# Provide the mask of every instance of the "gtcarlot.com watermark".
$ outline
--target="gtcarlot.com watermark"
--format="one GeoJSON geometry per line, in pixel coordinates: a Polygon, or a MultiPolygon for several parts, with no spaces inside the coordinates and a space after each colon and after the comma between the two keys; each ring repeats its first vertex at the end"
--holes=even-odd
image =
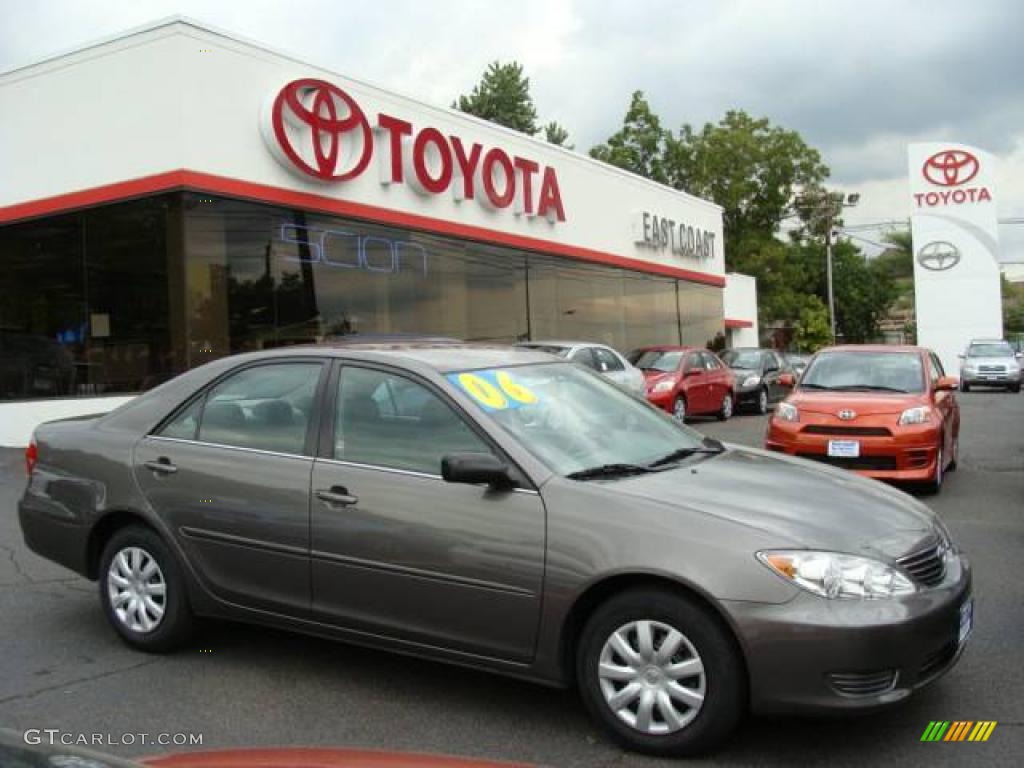
{"type": "Polygon", "coordinates": [[[176,747],[195,746],[203,746],[203,733],[182,732],[172,733],[168,732],[158,733],[141,732],[133,733],[80,733],[68,732],[57,729],[27,729],[23,736],[25,743],[32,745],[96,747],[121,746],[172,746],[176,747]]]}

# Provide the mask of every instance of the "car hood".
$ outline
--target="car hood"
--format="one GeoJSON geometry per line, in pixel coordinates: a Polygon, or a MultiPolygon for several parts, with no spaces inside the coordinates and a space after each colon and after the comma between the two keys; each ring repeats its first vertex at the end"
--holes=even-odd
{"type": "Polygon", "coordinates": [[[650,385],[662,380],[674,380],[675,376],[675,372],[666,372],[653,369],[640,369],[644,377],[646,383],[650,385]]]}
{"type": "Polygon", "coordinates": [[[927,507],[906,494],[880,482],[863,478],[853,473],[764,451],[730,446],[723,453],[710,456],[696,456],[667,471],[632,476],[607,483],[607,487],[615,493],[677,507],[724,519],[764,532],[781,548],[792,547],[837,551],[893,559],[937,540],[937,519],[927,507]]]}
{"type": "Polygon", "coordinates": [[[833,392],[799,389],[788,398],[787,402],[797,407],[800,412],[835,415],[839,410],[848,409],[855,411],[860,416],[891,414],[900,414],[906,409],[927,403],[927,396],[922,393],[914,393],[902,394],[898,393],[856,392],[833,392]]]}

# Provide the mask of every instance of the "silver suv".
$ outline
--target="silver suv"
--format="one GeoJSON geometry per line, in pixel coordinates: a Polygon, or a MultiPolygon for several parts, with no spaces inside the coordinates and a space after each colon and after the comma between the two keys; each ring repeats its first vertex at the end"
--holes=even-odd
{"type": "Polygon", "coordinates": [[[1004,340],[972,340],[964,354],[959,355],[961,362],[960,379],[962,391],[967,392],[973,385],[980,385],[1004,387],[1013,392],[1021,392],[1021,354],[1015,352],[1012,346],[1004,340]]]}

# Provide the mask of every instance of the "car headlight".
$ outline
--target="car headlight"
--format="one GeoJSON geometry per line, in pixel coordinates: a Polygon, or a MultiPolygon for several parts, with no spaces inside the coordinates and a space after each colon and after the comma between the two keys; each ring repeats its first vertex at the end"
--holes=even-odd
{"type": "Polygon", "coordinates": [[[827,599],[847,598],[883,598],[912,593],[917,590],[912,582],[899,571],[879,561],[858,556],[828,552],[798,550],[794,551],[763,551],[757,553],[758,559],[773,571],[797,586],[827,599]]]}
{"type": "Polygon", "coordinates": [[[741,386],[746,387],[752,387],[757,386],[760,382],[761,378],[757,375],[752,375],[745,378],[742,382],[741,386]]]}
{"type": "Polygon", "coordinates": [[[654,393],[661,393],[669,391],[674,388],[674,382],[670,380],[665,380],[658,382],[652,387],[651,392],[654,393]]]}
{"type": "Polygon", "coordinates": [[[929,421],[931,414],[931,408],[928,406],[918,406],[904,411],[900,416],[898,422],[900,426],[923,424],[929,421]]]}
{"type": "Polygon", "coordinates": [[[799,411],[795,406],[787,402],[782,402],[777,406],[774,417],[780,421],[791,422],[799,422],[799,411]]]}

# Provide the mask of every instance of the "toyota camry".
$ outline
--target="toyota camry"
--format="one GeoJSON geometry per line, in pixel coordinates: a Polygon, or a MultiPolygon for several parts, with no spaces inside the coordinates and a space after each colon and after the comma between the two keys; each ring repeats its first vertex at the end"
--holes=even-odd
{"type": "Polygon", "coordinates": [[[50,423],[39,427],[26,453],[28,480],[18,513],[29,548],[98,582],[99,604],[117,635],[141,651],[166,652],[187,642],[200,616],[212,616],[281,627],[489,670],[556,686],[577,685],[586,709],[611,737],[631,749],[674,756],[706,750],[725,739],[748,708],[756,712],[865,710],[903,700],[950,669],[960,655],[973,623],[970,567],[938,518],[918,501],[890,487],[827,466],[709,440],[589,370],[532,350],[447,344],[297,347],[225,358],[191,370],[102,417],[50,423]]]}

